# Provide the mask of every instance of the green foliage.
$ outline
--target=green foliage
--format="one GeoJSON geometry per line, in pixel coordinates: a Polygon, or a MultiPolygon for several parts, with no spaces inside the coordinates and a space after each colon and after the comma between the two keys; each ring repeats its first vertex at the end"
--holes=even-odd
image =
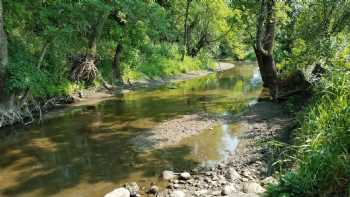
{"type": "Polygon", "coordinates": [[[350,147],[350,72],[342,69],[331,72],[324,78],[315,91],[316,95],[312,103],[300,117],[300,128],[296,131],[297,159],[297,168],[281,177],[279,185],[274,186],[269,189],[269,196],[349,196],[350,183],[350,173],[349,169],[350,163],[350,154],[349,156],[350,147]]]}
{"type": "Polygon", "coordinates": [[[184,21],[183,17],[185,6],[184,1],[171,1],[165,6],[154,1],[133,0],[117,1],[33,1],[3,0],[5,15],[5,27],[8,35],[10,62],[8,70],[7,89],[8,93],[19,93],[28,90],[36,97],[49,97],[57,95],[68,94],[77,86],[81,86],[69,81],[70,63],[69,57],[90,52],[94,38],[97,42],[98,68],[101,76],[107,80],[113,82],[112,65],[116,46],[120,44],[124,47],[121,56],[121,69],[125,79],[139,79],[144,77],[153,78],[167,77],[192,70],[207,69],[213,66],[213,57],[217,47],[224,38],[224,34],[230,28],[229,20],[232,15],[232,11],[224,0],[212,1],[195,1],[191,7],[190,19],[193,24],[191,41],[192,47],[196,45],[201,35],[206,34],[211,43],[204,45],[194,57],[187,57],[181,63],[179,52],[183,44],[184,21]],[[102,25],[101,35],[97,34],[99,24],[102,25]]]}

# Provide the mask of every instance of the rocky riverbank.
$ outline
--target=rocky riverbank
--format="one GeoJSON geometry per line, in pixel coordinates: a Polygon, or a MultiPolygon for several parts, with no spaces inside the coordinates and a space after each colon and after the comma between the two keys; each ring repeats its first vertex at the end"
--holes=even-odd
{"type": "MultiPolygon", "coordinates": [[[[254,105],[242,116],[228,119],[225,121],[231,121],[244,128],[245,131],[240,134],[240,143],[237,149],[227,160],[220,163],[213,167],[208,168],[194,169],[190,172],[177,172],[165,171],[162,176],[168,183],[168,188],[160,192],[156,186],[151,186],[148,193],[151,195],[168,197],[203,196],[223,196],[252,197],[261,195],[266,189],[265,189],[268,184],[276,182],[276,179],[271,176],[271,149],[264,142],[274,139],[283,139],[294,124],[293,117],[284,110],[281,104],[266,102],[262,102],[254,105]]],[[[119,195],[116,191],[113,196],[111,192],[110,195],[105,195],[109,197],[126,196],[131,196],[127,192],[123,195],[119,195]]]]}

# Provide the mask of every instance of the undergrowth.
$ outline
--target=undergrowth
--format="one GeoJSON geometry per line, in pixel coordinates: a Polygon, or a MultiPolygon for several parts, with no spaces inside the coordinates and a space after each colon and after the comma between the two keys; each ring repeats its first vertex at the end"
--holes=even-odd
{"type": "Polygon", "coordinates": [[[350,72],[345,70],[334,70],[325,75],[315,89],[313,100],[299,116],[298,121],[299,126],[294,132],[294,150],[287,156],[294,159],[295,167],[290,171],[285,171],[281,177],[278,184],[269,187],[267,196],[300,197],[298,196],[313,197],[318,196],[322,197],[331,196],[350,196],[350,129],[350,109],[349,105],[350,99],[350,72]]]}

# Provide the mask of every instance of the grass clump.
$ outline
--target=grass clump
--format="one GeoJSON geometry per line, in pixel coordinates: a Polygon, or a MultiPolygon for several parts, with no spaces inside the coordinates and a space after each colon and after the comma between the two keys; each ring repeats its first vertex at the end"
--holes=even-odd
{"type": "Polygon", "coordinates": [[[324,77],[316,88],[314,99],[311,103],[301,115],[299,121],[300,127],[295,131],[296,157],[296,166],[294,170],[288,172],[281,176],[279,184],[270,187],[267,193],[268,196],[282,196],[286,197],[307,196],[350,196],[350,109],[349,105],[350,101],[350,72],[345,70],[333,70],[324,77]]]}

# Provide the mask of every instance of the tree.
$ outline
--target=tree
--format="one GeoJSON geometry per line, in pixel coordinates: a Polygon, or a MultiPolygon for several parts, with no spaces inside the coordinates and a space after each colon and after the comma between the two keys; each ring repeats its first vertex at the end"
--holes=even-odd
{"type": "Polygon", "coordinates": [[[0,0],[0,101],[4,98],[5,90],[5,80],[6,70],[8,62],[7,40],[7,37],[4,28],[3,11],[3,7],[2,0],[0,0]]]}
{"type": "Polygon", "coordinates": [[[255,44],[254,49],[264,86],[269,88],[271,92],[274,98],[276,93],[277,87],[277,71],[275,63],[273,56],[273,51],[275,35],[276,20],[275,15],[275,10],[274,8],[275,4],[275,0],[261,0],[260,11],[257,16],[257,28],[255,44]]]}
{"type": "Polygon", "coordinates": [[[186,48],[188,47],[187,45],[189,36],[188,25],[189,10],[192,0],[187,0],[186,3],[185,17],[184,26],[183,41],[184,43],[181,60],[183,61],[186,53],[186,48]]]}

